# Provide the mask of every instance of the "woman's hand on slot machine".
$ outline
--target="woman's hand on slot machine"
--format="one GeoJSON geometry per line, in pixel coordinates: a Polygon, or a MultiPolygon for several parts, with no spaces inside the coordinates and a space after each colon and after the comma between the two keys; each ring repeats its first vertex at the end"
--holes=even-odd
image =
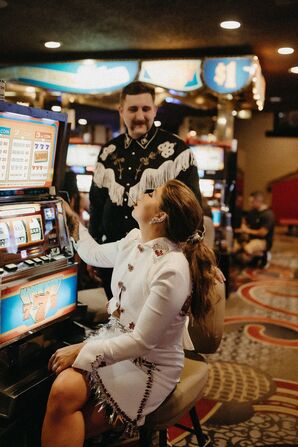
{"type": "Polygon", "coordinates": [[[71,367],[80,351],[84,345],[83,341],[82,343],[71,345],[58,349],[50,358],[48,364],[48,369],[58,375],[60,373],[65,369],[71,367]]]}
{"type": "Polygon", "coordinates": [[[62,198],[60,198],[62,202],[63,206],[67,219],[67,223],[70,234],[76,242],[78,241],[79,237],[79,225],[80,221],[79,216],[75,213],[67,202],[62,198]]]}

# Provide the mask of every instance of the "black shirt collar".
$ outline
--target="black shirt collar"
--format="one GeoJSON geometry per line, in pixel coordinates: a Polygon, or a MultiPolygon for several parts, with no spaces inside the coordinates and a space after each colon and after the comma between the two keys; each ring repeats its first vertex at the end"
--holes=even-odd
{"type": "Polygon", "coordinates": [[[132,139],[129,135],[127,131],[126,130],[125,137],[125,149],[127,149],[131,144],[134,141],[145,150],[147,147],[154,138],[157,132],[157,129],[154,124],[153,124],[151,128],[146,134],[142,136],[137,139],[132,139]]]}

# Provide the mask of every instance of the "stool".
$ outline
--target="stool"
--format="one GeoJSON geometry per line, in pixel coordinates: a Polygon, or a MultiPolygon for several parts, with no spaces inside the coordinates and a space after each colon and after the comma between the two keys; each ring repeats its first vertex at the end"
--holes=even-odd
{"type": "Polygon", "coordinates": [[[202,356],[199,361],[186,358],[184,368],[180,380],[175,389],[167,399],[153,412],[146,417],[144,425],[139,429],[140,435],[139,447],[151,447],[151,442],[152,432],[159,431],[159,447],[167,447],[167,428],[174,425],[190,432],[196,435],[199,447],[211,446],[210,439],[203,433],[195,406],[198,401],[202,396],[204,387],[207,381],[208,375],[208,365],[204,362],[202,356]],[[193,428],[177,423],[186,413],[188,411],[192,422],[193,428]]]}

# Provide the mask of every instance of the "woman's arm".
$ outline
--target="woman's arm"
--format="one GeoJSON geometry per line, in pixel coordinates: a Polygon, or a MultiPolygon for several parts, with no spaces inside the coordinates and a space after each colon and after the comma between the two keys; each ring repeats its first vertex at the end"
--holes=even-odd
{"type": "Polygon", "coordinates": [[[97,366],[101,362],[103,366],[127,359],[133,359],[145,355],[157,346],[162,340],[165,333],[177,316],[181,309],[191,289],[188,265],[179,270],[175,267],[166,265],[162,266],[158,266],[157,270],[152,280],[150,286],[150,293],[140,314],[133,331],[107,340],[91,340],[84,345],[72,366],[89,371],[92,371],[92,364],[96,361],[97,366]]]}
{"type": "Polygon", "coordinates": [[[97,267],[105,267],[110,268],[114,266],[119,247],[119,242],[115,242],[106,244],[98,244],[88,231],[80,222],[79,217],[71,208],[68,203],[63,200],[63,205],[67,218],[67,222],[70,234],[74,241],[76,250],[83,261],[90,265],[97,267]]]}

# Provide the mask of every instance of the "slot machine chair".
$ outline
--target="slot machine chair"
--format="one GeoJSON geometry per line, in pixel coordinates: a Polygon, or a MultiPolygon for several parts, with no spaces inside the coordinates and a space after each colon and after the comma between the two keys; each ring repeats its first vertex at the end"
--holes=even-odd
{"type": "MultiPolygon", "coordinates": [[[[181,378],[175,389],[165,401],[153,412],[146,417],[145,424],[139,430],[139,447],[151,447],[152,433],[158,431],[159,433],[159,447],[167,447],[167,429],[174,425],[196,435],[197,440],[199,447],[203,447],[212,446],[210,438],[203,433],[197,413],[196,409],[196,405],[203,395],[204,388],[208,379],[208,365],[202,354],[210,354],[216,351],[220,343],[222,337],[224,325],[225,295],[225,288],[224,284],[217,283],[216,288],[217,293],[210,312],[206,319],[205,326],[203,327],[195,321],[189,325],[189,334],[195,349],[194,351],[186,351],[185,363],[181,378]],[[193,428],[178,423],[186,413],[189,413],[193,426],[193,428]]],[[[116,445],[121,446],[121,443],[116,445]]]]}

